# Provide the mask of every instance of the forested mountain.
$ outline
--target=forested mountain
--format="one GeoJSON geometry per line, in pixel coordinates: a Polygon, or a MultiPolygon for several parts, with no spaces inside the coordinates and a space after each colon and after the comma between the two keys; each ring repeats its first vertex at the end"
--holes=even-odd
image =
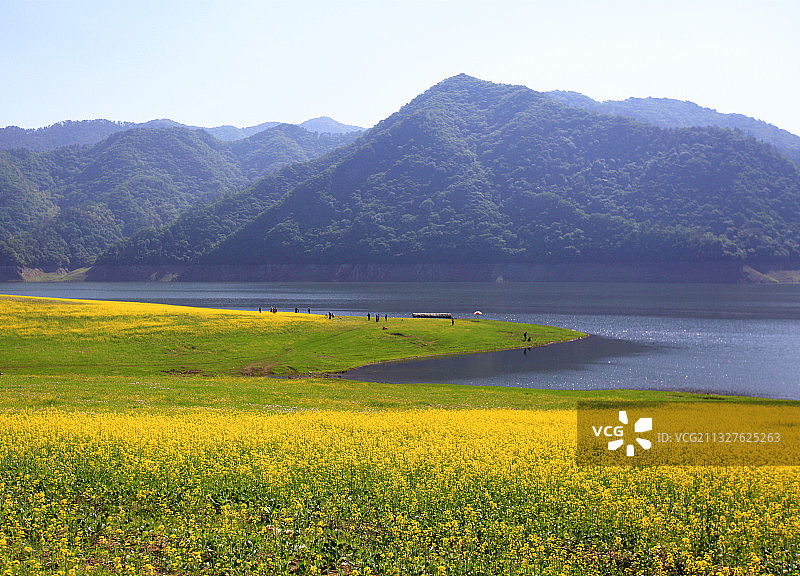
{"type": "Polygon", "coordinates": [[[354,140],[355,134],[333,135],[312,133],[295,125],[278,125],[246,139],[225,143],[201,130],[182,128],[140,128],[116,133],[94,146],[69,147],[47,152],[34,152],[22,149],[0,151],[0,265],[18,265],[48,268],[86,266],[111,245],[143,228],[164,226],[193,205],[218,199],[225,194],[241,189],[274,170],[292,163],[307,161],[354,140]]]}
{"type": "MultiPolygon", "coordinates": [[[[204,130],[220,140],[231,141],[244,139],[280,124],[279,122],[267,122],[257,125],[243,128],[227,125],[208,128],[184,125],[168,119],[152,120],[144,123],[124,122],[113,122],[108,120],[98,119],[79,121],[63,121],[47,127],[35,129],[25,129],[14,126],[0,128],[0,149],[23,148],[36,151],[46,151],[68,146],[96,144],[116,133],[139,128],[185,128],[193,130],[204,130]]],[[[328,117],[321,117],[305,121],[299,125],[310,132],[337,134],[360,131],[364,128],[342,124],[328,117]]]]}
{"type": "Polygon", "coordinates": [[[800,137],[766,122],[740,114],[724,114],[711,109],[702,107],[692,102],[663,98],[629,98],[623,101],[609,101],[599,102],[577,92],[553,91],[546,94],[567,105],[600,113],[624,116],[666,128],[716,126],[742,131],[774,146],[800,167],[800,137]]]}
{"type": "Polygon", "coordinates": [[[0,128],[0,149],[8,149],[23,148],[37,151],[52,150],[65,146],[94,144],[116,133],[136,127],[137,123],[119,122],[99,119],[97,120],[71,121],[63,121],[44,128],[32,129],[26,129],[15,126],[0,128]]]}
{"type": "Polygon", "coordinates": [[[799,169],[773,148],[739,132],[718,128],[663,129],[624,118],[599,114],[564,105],[548,96],[520,86],[496,85],[459,74],[436,85],[350,144],[312,162],[285,168],[246,191],[208,206],[188,211],[171,226],[144,234],[106,254],[99,262],[106,264],[162,264],[371,263],[701,261],[800,258],[800,176],[799,169]]]}

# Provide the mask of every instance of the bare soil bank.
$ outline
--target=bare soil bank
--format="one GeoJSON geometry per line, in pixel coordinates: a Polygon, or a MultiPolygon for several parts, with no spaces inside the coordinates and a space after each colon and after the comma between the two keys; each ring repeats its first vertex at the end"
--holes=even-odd
{"type": "Polygon", "coordinates": [[[460,281],[481,282],[570,281],[716,283],[800,283],[800,264],[785,265],[761,263],[721,262],[685,262],[655,263],[496,264],[464,263],[442,264],[324,264],[317,265],[277,264],[254,266],[199,265],[107,266],[96,266],[81,274],[72,274],[67,271],[52,272],[16,267],[0,267],[0,281],[104,281],[231,281],[386,282],[460,281]]]}

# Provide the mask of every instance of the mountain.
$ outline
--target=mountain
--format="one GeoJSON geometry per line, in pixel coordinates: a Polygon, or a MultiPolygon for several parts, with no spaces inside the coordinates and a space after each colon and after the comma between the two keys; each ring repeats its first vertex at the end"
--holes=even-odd
{"type": "Polygon", "coordinates": [[[629,98],[623,101],[609,101],[599,102],[577,92],[554,91],[546,93],[566,105],[600,113],[624,116],[666,128],[714,126],[742,131],[758,139],[773,145],[796,164],[800,167],[800,137],[766,122],[740,114],[724,114],[712,109],[702,107],[692,102],[663,98],[629,98]]]}
{"type": "MultiPolygon", "coordinates": [[[[276,122],[267,122],[255,126],[240,128],[229,125],[203,129],[221,140],[228,141],[232,141],[247,138],[280,124],[276,122]]],[[[334,120],[329,117],[325,116],[304,121],[298,125],[308,131],[321,134],[343,134],[353,132],[359,132],[364,130],[364,128],[340,123],[334,120]]]]}
{"type": "Polygon", "coordinates": [[[216,203],[189,210],[167,228],[142,233],[101,257],[99,265],[188,264],[225,265],[330,264],[394,264],[622,262],[710,262],[800,259],[800,174],[796,166],[768,145],[739,132],[714,127],[664,129],[622,117],[599,114],[563,104],[548,96],[521,86],[497,85],[459,74],[436,85],[348,145],[311,162],[282,169],[251,188],[216,203]]]}
{"type": "Polygon", "coordinates": [[[220,126],[212,128],[202,128],[207,132],[219,139],[225,141],[233,141],[247,138],[272,127],[276,126],[281,123],[275,122],[266,122],[258,125],[244,128],[240,128],[229,125],[220,126]]]}
{"type": "Polygon", "coordinates": [[[299,125],[309,131],[320,133],[327,133],[336,134],[352,132],[363,131],[363,128],[356,126],[343,124],[338,122],[327,116],[324,116],[304,121],[299,125]]]}
{"type": "MultiPolygon", "coordinates": [[[[158,119],[142,123],[124,122],[113,122],[108,120],[99,119],[79,121],[63,121],[47,127],[35,129],[25,129],[14,126],[0,128],[0,149],[23,148],[36,151],[46,151],[68,146],[96,144],[116,133],[139,128],[186,128],[192,130],[204,130],[218,139],[224,141],[232,141],[244,139],[280,124],[279,122],[267,122],[253,126],[242,128],[226,125],[209,128],[184,125],[168,119],[158,119]]],[[[362,131],[363,128],[342,124],[328,117],[322,117],[305,121],[299,125],[310,132],[337,134],[362,131]]]]}
{"type": "Polygon", "coordinates": [[[23,149],[0,151],[0,265],[20,265],[47,268],[91,265],[97,256],[114,244],[142,229],[166,225],[196,203],[209,202],[247,186],[259,178],[286,165],[309,160],[354,140],[355,134],[333,135],[312,133],[295,125],[279,125],[242,140],[222,142],[204,131],[181,127],[141,128],[116,133],[92,146],[62,148],[46,152],[35,152],[23,149]]]}
{"type": "Polygon", "coordinates": [[[25,129],[14,126],[10,126],[0,129],[0,149],[10,149],[21,148],[38,151],[51,150],[66,146],[94,144],[118,132],[125,131],[137,126],[135,123],[123,122],[114,122],[101,119],[96,120],[74,121],[63,121],[44,128],[34,129],[25,129]]]}

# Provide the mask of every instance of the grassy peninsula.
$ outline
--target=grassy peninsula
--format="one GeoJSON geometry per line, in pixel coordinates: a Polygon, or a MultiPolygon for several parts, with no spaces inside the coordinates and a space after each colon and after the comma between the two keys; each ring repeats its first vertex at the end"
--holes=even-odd
{"type": "Polygon", "coordinates": [[[11,373],[111,375],[203,374],[208,375],[267,375],[312,374],[344,370],[373,362],[412,357],[541,345],[583,337],[583,333],[556,327],[470,319],[445,320],[432,319],[345,317],[300,312],[238,311],[138,303],[70,300],[23,297],[2,297],[0,304],[0,346],[9,352],[3,360],[2,371],[11,373]],[[525,342],[524,333],[532,339],[525,342]]]}
{"type": "Polygon", "coordinates": [[[353,382],[324,376],[369,363],[402,358],[540,345],[578,338],[585,334],[555,327],[469,319],[433,319],[344,317],[302,312],[237,311],[151,304],[1,296],[0,301],[0,373],[0,409],[41,408],[112,410],[193,408],[202,407],[283,411],[308,408],[357,409],[429,407],[529,407],[535,405],[572,405],[575,400],[565,393],[498,388],[439,385],[396,385],[353,382]],[[262,378],[269,375],[293,378],[262,378]],[[523,343],[525,332],[531,340],[523,343]]]}

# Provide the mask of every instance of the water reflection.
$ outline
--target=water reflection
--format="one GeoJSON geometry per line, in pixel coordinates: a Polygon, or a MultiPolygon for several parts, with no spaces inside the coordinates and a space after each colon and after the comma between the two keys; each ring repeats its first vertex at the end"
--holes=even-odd
{"type": "Polygon", "coordinates": [[[624,357],[642,354],[653,354],[660,348],[668,347],[600,336],[590,336],[579,340],[554,344],[539,347],[401,361],[377,363],[346,372],[343,376],[354,380],[393,383],[412,383],[419,382],[442,383],[477,383],[483,381],[504,385],[496,380],[512,381],[505,385],[517,385],[520,378],[533,377],[537,374],[552,375],[559,372],[592,369],[599,365],[607,365],[624,357]]]}

